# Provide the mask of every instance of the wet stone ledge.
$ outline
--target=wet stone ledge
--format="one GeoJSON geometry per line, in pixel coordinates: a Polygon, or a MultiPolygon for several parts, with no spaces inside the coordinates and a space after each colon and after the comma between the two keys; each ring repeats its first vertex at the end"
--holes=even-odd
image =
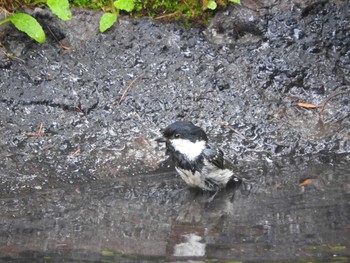
{"type": "Polygon", "coordinates": [[[44,26],[48,40],[40,46],[12,27],[0,28],[0,183],[1,218],[0,257],[15,258],[32,252],[42,256],[62,257],[62,249],[70,250],[69,259],[76,259],[82,250],[100,260],[110,250],[117,259],[121,254],[174,259],[174,247],[205,244],[205,258],[285,260],[318,257],[329,259],[333,253],[348,260],[349,238],[345,233],[349,223],[349,191],[348,174],[350,117],[349,69],[350,5],[348,1],[243,1],[243,6],[231,6],[228,10],[218,13],[208,28],[188,28],[175,24],[164,24],[147,18],[137,19],[123,17],[105,34],[98,33],[98,23],[101,13],[75,10],[72,21],[60,22],[46,10],[36,9],[33,14],[44,26]],[[220,193],[208,211],[207,193],[192,193],[175,174],[171,164],[165,162],[164,149],[153,140],[159,136],[159,130],[175,120],[189,120],[204,128],[212,141],[218,143],[235,166],[235,170],[248,180],[247,185],[236,191],[233,199],[231,191],[220,193]]]}

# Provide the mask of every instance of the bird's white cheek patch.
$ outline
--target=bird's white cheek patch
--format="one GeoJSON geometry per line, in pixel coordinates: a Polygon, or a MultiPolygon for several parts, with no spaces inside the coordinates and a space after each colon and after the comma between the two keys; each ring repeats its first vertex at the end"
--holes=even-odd
{"type": "Polygon", "coordinates": [[[175,150],[186,156],[188,160],[192,161],[196,159],[202,152],[205,148],[206,141],[201,141],[191,142],[190,140],[182,139],[174,139],[170,141],[175,150]]]}

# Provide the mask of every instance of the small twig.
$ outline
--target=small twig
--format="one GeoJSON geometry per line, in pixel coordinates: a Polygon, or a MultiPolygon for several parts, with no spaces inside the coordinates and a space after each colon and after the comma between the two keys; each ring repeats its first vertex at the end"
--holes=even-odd
{"type": "Polygon", "coordinates": [[[72,52],[73,50],[73,48],[64,44],[61,42],[60,43],[60,47],[65,50],[69,52],[72,52]]]}
{"type": "Polygon", "coordinates": [[[6,14],[4,15],[11,16],[12,14],[14,13],[12,13],[3,7],[0,8],[1,12],[4,12],[6,14]]]}
{"type": "Polygon", "coordinates": [[[14,59],[19,61],[23,63],[25,63],[25,61],[24,60],[17,57],[10,53],[6,53],[6,52],[2,50],[2,51],[7,58],[10,59],[14,59]]]}
{"type": "Polygon", "coordinates": [[[77,106],[75,106],[75,108],[76,112],[81,113],[79,112],[83,112],[81,102],[79,101],[77,106]]]}
{"type": "Polygon", "coordinates": [[[49,31],[55,40],[59,43],[60,43],[56,36],[53,32],[49,26],[47,27],[49,31]]]}
{"type": "Polygon", "coordinates": [[[140,79],[140,77],[144,74],[140,74],[140,75],[133,79],[128,86],[127,86],[119,100],[119,104],[120,104],[124,101],[127,94],[131,88],[134,83],[139,79],[140,79]]]}
{"type": "Polygon", "coordinates": [[[45,123],[41,122],[38,132],[34,133],[23,133],[28,136],[33,136],[35,141],[36,140],[39,138],[37,137],[48,136],[50,135],[50,133],[46,133],[42,132],[44,125],[44,124],[45,123]]]}
{"type": "Polygon", "coordinates": [[[232,131],[240,136],[244,139],[246,139],[246,137],[241,133],[230,125],[229,124],[222,121],[217,122],[219,123],[219,125],[223,126],[223,127],[228,129],[232,131]]]}
{"type": "Polygon", "coordinates": [[[300,103],[296,103],[295,106],[297,106],[309,109],[316,109],[319,107],[313,104],[301,102],[300,103]]]}
{"type": "Polygon", "coordinates": [[[70,155],[71,158],[72,156],[72,158],[77,156],[80,152],[81,151],[79,147],[77,150],[70,155]]]}
{"type": "Polygon", "coordinates": [[[187,9],[188,7],[191,12],[193,17],[195,14],[195,13],[194,9],[190,7],[190,6],[187,2],[186,0],[182,0],[182,1],[187,7],[187,9]]]}
{"type": "Polygon", "coordinates": [[[38,136],[39,138],[42,134],[42,130],[44,126],[44,123],[42,122],[41,121],[39,129],[37,133],[34,138],[34,141],[38,139],[38,136]]]}
{"type": "Polygon", "coordinates": [[[176,12],[162,15],[155,17],[156,20],[160,20],[166,18],[175,16],[179,13],[177,10],[176,12]]]}
{"type": "Polygon", "coordinates": [[[72,47],[67,46],[65,45],[57,39],[56,35],[55,35],[49,26],[47,27],[49,31],[53,37],[59,44],[61,48],[68,51],[69,52],[73,51],[72,50],[72,47]]]}
{"type": "Polygon", "coordinates": [[[337,92],[331,95],[323,102],[321,107],[320,108],[320,114],[321,116],[328,102],[333,98],[339,95],[344,94],[350,92],[348,91],[339,91],[341,92],[337,92]]]}

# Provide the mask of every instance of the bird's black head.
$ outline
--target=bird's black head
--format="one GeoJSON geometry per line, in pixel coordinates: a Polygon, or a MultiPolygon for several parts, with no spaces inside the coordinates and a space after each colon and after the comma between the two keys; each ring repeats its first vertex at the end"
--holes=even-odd
{"type": "Polygon", "coordinates": [[[159,142],[166,142],[173,139],[183,139],[188,140],[194,143],[194,142],[199,141],[205,141],[205,143],[208,139],[206,133],[199,127],[188,121],[178,121],[173,123],[167,127],[163,130],[162,129],[163,137],[156,140],[159,142]]]}
{"type": "Polygon", "coordinates": [[[166,127],[162,132],[164,136],[155,140],[166,143],[166,154],[170,155],[175,162],[175,165],[180,167],[186,169],[194,171],[199,164],[202,159],[202,154],[206,147],[207,143],[207,136],[205,132],[199,127],[190,122],[182,121],[178,121],[166,127]]]}

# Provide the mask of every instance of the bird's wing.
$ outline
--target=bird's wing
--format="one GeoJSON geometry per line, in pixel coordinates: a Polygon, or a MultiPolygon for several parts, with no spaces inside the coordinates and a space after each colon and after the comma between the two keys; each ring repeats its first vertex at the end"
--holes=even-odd
{"type": "Polygon", "coordinates": [[[224,169],[224,155],[222,151],[218,148],[208,145],[208,147],[203,151],[204,159],[205,157],[208,161],[216,166],[221,169],[224,169]]]}

